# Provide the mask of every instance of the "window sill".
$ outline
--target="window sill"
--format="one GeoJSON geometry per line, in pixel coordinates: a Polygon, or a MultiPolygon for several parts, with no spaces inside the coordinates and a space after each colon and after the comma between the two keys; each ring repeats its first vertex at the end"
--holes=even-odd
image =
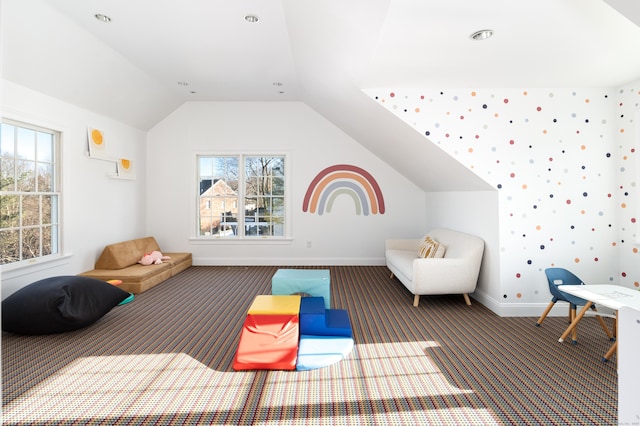
{"type": "Polygon", "coordinates": [[[272,238],[220,238],[210,237],[208,238],[190,238],[189,240],[190,244],[201,245],[211,245],[222,244],[226,245],[230,244],[235,245],[250,245],[254,244],[261,245],[288,245],[292,243],[293,239],[291,238],[280,238],[276,239],[272,238]]]}
{"type": "Polygon", "coordinates": [[[44,258],[38,258],[11,264],[1,265],[0,269],[3,279],[9,279],[57,267],[68,264],[72,255],[70,254],[58,255],[48,256],[44,258]]]}

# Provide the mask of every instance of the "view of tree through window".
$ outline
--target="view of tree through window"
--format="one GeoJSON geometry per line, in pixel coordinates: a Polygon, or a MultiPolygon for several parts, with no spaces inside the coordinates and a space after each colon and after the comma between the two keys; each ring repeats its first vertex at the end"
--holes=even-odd
{"type": "Polygon", "coordinates": [[[198,156],[199,193],[198,230],[200,237],[232,238],[243,237],[283,237],[285,226],[285,158],[281,156],[198,156]]]}
{"type": "Polygon", "coordinates": [[[57,142],[58,136],[56,132],[20,123],[3,120],[0,124],[0,264],[8,264],[59,253],[59,217],[58,208],[60,195],[57,191],[57,142]]]}

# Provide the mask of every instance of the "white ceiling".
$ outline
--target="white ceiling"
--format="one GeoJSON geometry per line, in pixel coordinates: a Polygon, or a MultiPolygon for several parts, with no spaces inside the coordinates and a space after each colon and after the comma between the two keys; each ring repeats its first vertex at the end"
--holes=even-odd
{"type": "MultiPolygon", "coordinates": [[[[4,0],[2,4],[2,75],[6,79],[147,130],[186,101],[303,101],[396,168],[397,153],[385,150],[385,129],[371,128],[374,121],[392,127],[394,137],[413,138],[388,117],[382,118],[378,106],[366,100],[362,90],[371,88],[590,87],[616,87],[640,78],[640,2],[625,0],[475,0],[111,0],[4,0]],[[496,31],[491,39],[475,42],[468,37],[474,31],[486,28],[496,31]],[[96,20],[96,12],[111,17],[109,24],[96,20]],[[243,18],[250,13],[260,20],[251,24],[243,18]]],[[[417,169],[411,179],[422,181],[417,169]]]]}

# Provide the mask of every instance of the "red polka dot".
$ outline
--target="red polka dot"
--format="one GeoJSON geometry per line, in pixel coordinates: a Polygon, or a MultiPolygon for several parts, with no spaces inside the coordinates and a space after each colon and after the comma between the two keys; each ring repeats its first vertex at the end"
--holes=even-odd
{"type": "Polygon", "coordinates": [[[388,95],[391,97],[395,97],[395,93],[393,92],[392,92],[388,95]]]}
{"type": "Polygon", "coordinates": [[[504,100],[505,105],[506,104],[510,101],[506,98],[504,100]]]}
{"type": "Polygon", "coordinates": [[[511,140],[509,141],[510,145],[514,145],[515,143],[515,141],[513,140],[511,140]]]}
{"type": "Polygon", "coordinates": [[[571,200],[569,198],[567,201],[566,199],[566,204],[569,204],[567,205],[571,204],[571,200]]]}
{"type": "Polygon", "coordinates": [[[537,107],[537,111],[541,111],[542,108],[539,106],[537,107]]]}
{"type": "Polygon", "coordinates": [[[621,275],[622,277],[626,277],[627,276],[626,272],[622,272],[621,275]]]}
{"type": "Polygon", "coordinates": [[[521,274],[520,273],[516,273],[516,278],[521,278],[521,274]]]}

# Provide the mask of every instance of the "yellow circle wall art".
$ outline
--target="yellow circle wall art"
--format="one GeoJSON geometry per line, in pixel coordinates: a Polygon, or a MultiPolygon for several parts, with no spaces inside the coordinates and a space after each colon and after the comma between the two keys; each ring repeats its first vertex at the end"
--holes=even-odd
{"type": "Polygon", "coordinates": [[[133,162],[129,159],[123,158],[119,158],[117,165],[117,176],[125,178],[134,179],[135,177],[133,162]]]}
{"type": "Polygon", "coordinates": [[[103,132],[101,130],[93,128],[88,128],[88,138],[89,152],[89,156],[99,156],[104,154],[105,150],[106,141],[105,141],[103,132]]]}
{"type": "Polygon", "coordinates": [[[91,137],[94,144],[99,145],[101,146],[103,143],[103,137],[102,133],[98,130],[97,129],[93,129],[91,133],[91,137]]]}

